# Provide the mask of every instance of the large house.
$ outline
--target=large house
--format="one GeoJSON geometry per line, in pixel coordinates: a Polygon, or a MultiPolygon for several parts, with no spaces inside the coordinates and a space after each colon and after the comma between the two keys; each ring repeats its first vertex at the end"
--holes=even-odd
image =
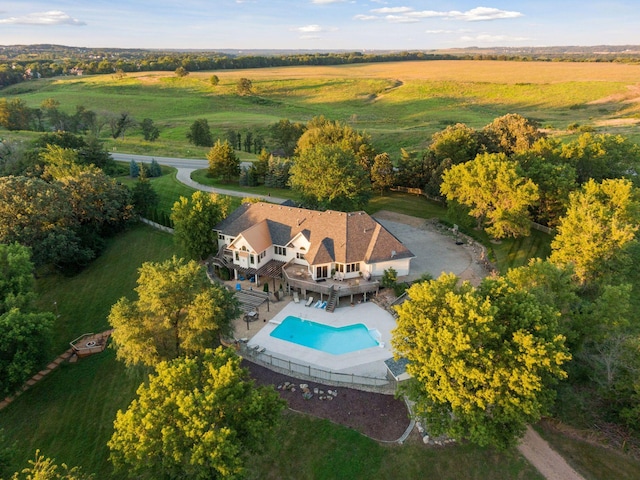
{"type": "Polygon", "coordinates": [[[317,211],[289,206],[265,203],[250,203],[242,205],[214,228],[218,235],[219,258],[224,258],[227,265],[235,271],[236,278],[240,275],[248,276],[259,275],[273,277],[281,273],[289,285],[306,293],[305,289],[326,294],[327,285],[314,285],[328,280],[341,282],[345,285],[371,281],[383,275],[386,269],[393,268],[400,277],[409,274],[410,261],[414,256],[397,238],[365,212],[361,211],[347,213],[335,211],[317,211]],[[295,280],[306,281],[301,284],[295,280]]]}

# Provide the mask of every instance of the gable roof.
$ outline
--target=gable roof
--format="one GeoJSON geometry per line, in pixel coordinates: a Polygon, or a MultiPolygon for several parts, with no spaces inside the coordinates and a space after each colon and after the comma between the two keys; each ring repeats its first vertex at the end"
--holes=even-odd
{"type": "Polygon", "coordinates": [[[361,261],[372,263],[404,258],[415,257],[400,241],[364,211],[346,213],[330,210],[323,212],[294,207],[264,203],[244,203],[213,229],[227,236],[236,237],[240,234],[260,252],[270,244],[286,246],[299,232],[309,240],[310,247],[304,258],[311,264],[336,263],[353,263],[361,261]]]}

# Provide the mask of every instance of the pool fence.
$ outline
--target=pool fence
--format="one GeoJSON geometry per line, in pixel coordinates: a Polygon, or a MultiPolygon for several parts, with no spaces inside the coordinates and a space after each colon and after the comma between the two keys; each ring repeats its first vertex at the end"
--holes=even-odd
{"type": "Polygon", "coordinates": [[[390,394],[395,393],[396,386],[396,382],[391,381],[387,378],[375,377],[352,373],[334,372],[310,365],[296,362],[291,360],[278,357],[264,351],[254,349],[242,344],[240,352],[245,359],[254,363],[261,365],[274,371],[300,379],[324,384],[332,386],[342,386],[367,391],[390,394]]]}

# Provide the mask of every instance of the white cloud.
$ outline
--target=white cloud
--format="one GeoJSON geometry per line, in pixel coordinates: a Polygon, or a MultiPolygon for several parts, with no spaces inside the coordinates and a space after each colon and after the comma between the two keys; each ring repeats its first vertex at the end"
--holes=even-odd
{"type": "Polygon", "coordinates": [[[412,23],[419,22],[419,19],[409,17],[402,15],[388,15],[384,17],[388,21],[392,23],[412,23]]]}
{"type": "Polygon", "coordinates": [[[368,15],[358,14],[359,15],[355,15],[353,18],[357,20],[369,21],[374,20],[378,20],[380,17],[372,15],[368,15]]]}
{"type": "Polygon", "coordinates": [[[514,11],[507,11],[494,8],[484,7],[478,7],[461,13],[459,12],[451,12],[452,14],[457,13],[451,17],[466,21],[486,21],[498,19],[516,18],[524,15],[522,13],[514,11]]]}
{"type": "Polygon", "coordinates": [[[455,10],[447,11],[424,10],[420,11],[416,11],[409,7],[385,7],[370,10],[370,12],[376,14],[385,16],[365,15],[357,15],[353,18],[360,20],[367,20],[384,19],[393,23],[402,23],[415,22],[421,19],[439,18],[472,22],[479,21],[488,21],[500,19],[509,19],[524,16],[521,12],[501,10],[496,8],[484,7],[479,7],[463,12],[455,10]]]}
{"type": "Polygon", "coordinates": [[[372,13],[383,14],[404,13],[413,11],[414,10],[410,7],[382,7],[384,8],[372,9],[371,11],[372,13]]]}
{"type": "Polygon", "coordinates": [[[29,14],[19,17],[0,18],[0,24],[31,25],[41,25],[45,26],[58,25],[68,25],[79,26],[86,25],[86,23],[77,19],[71,17],[67,14],[61,11],[50,11],[46,12],[38,12],[29,14]]]}
{"type": "Polygon", "coordinates": [[[306,25],[308,26],[304,26],[293,29],[302,33],[320,32],[324,29],[318,25],[306,25]]]}
{"type": "Polygon", "coordinates": [[[460,40],[466,42],[471,42],[494,43],[503,42],[526,41],[531,39],[524,37],[516,37],[505,35],[478,34],[474,36],[464,36],[460,37],[460,40]]]}

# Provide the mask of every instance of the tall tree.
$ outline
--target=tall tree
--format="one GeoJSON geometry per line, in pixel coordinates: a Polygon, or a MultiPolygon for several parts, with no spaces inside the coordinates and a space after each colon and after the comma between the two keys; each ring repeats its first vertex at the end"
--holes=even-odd
{"type": "Polygon", "coordinates": [[[520,175],[516,163],[508,160],[504,154],[481,154],[472,161],[453,166],[443,174],[443,181],[440,191],[448,198],[471,208],[470,214],[477,219],[479,227],[484,225],[487,233],[495,238],[526,236],[530,230],[529,208],[538,200],[538,189],[534,183],[520,175]]]}
{"type": "Polygon", "coordinates": [[[394,185],[395,177],[393,170],[393,166],[391,159],[387,153],[382,153],[375,156],[371,170],[371,176],[372,188],[377,191],[382,195],[383,193],[394,185]]]}
{"type": "Polygon", "coordinates": [[[482,133],[484,136],[483,142],[486,149],[490,152],[504,153],[508,156],[512,154],[528,150],[539,139],[544,137],[544,133],[540,131],[536,122],[528,119],[518,114],[511,113],[497,118],[492,122],[483,128],[482,133]]]}
{"type": "Polygon", "coordinates": [[[54,317],[52,313],[24,313],[16,308],[12,309],[0,315],[0,394],[2,398],[12,393],[41,368],[50,357],[49,343],[54,317]]]}
{"type": "Polygon", "coordinates": [[[295,152],[297,156],[303,155],[306,151],[322,145],[327,146],[337,146],[346,151],[351,151],[356,157],[362,168],[369,174],[372,162],[375,155],[375,151],[371,144],[371,139],[367,134],[358,132],[351,127],[338,121],[331,121],[322,116],[312,118],[308,123],[306,130],[299,139],[295,152]]]}
{"type": "Polygon", "coordinates": [[[240,160],[236,155],[232,146],[225,140],[223,144],[220,140],[217,140],[215,144],[207,154],[207,158],[209,163],[209,174],[213,177],[222,177],[224,181],[229,181],[234,177],[238,176],[240,172],[240,160]]]}
{"type": "Polygon", "coordinates": [[[144,118],[141,124],[141,127],[144,139],[152,142],[156,140],[159,136],[159,130],[157,126],[156,126],[151,118],[144,118]]]}
{"type": "Polygon", "coordinates": [[[190,200],[181,196],[172,208],[171,219],[174,224],[174,237],[176,242],[191,259],[203,260],[213,253],[217,253],[217,234],[212,228],[228,215],[231,202],[229,197],[206,193],[201,191],[195,191],[190,200]]]}
{"type": "Polygon", "coordinates": [[[630,266],[629,248],[636,243],[640,220],[640,195],[629,180],[605,180],[601,183],[590,180],[583,187],[581,191],[573,192],[570,196],[570,202],[565,216],[561,218],[557,234],[551,243],[552,251],[550,260],[560,266],[571,265],[580,284],[585,285],[595,281],[610,281],[630,266]]]}
{"type": "Polygon", "coordinates": [[[34,289],[34,266],[31,260],[31,252],[28,248],[17,243],[9,244],[4,244],[0,243],[0,314],[5,313],[13,308],[17,308],[24,311],[28,309],[35,297],[34,289]]]}
{"type": "Polygon", "coordinates": [[[87,261],[94,256],[92,251],[82,246],[75,230],[76,224],[68,195],[58,183],[48,183],[39,178],[9,177],[0,177],[0,243],[10,243],[17,242],[31,248],[34,263],[37,267],[50,264],[58,264],[77,261],[87,261]]]}
{"type": "Polygon", "coordinates": [[[196,119],[192,124],[189,131],[186,136],[189,141],[193,144],[197,146],[202,146],[209,147],[213,145],[213,141],[209,125],[207,119],[196,119]]]}
{"type": "Polygon", "coordinates": [[[463,163],[474,159],[481,149],[479,135],[473,128],[461,123],[448,126],[442,131],[433,134],[431,143],[429,149],[433,152],[438,163],[448,159],[453,164],[463,163]]]}
{"type": "Polygon", "coordinates": [[[114,433],[108,444],[111,451],[110,459],[119,473],[134,478],[148,478],[235,479],[243,477],[246,454],[260,452],[280,418],[284,403],[272,387],[256,386],[246,370],[240,367],[240,359],[232,351],[219,348],[215,351],[207,350],[201,359],[185,358],[160,363],[147,382],[138,387],[137,396],[125,412],[118,411],[114,424],[114,433]]]}
{"type": "Polygon", "coordinates": [[[132,202],[135,212],[140,215],[147,215],[157,207],[158,203],[158,194],[154,189],[146,175],[140,174],[136,183],[132,191],[132,202]]]}
{"type": "Polygon", "coordinates": [[[397,307],[398,319],[392,340],[397,355],[408,359],[407,371],[413,376],[406,393],[415,403],[414,411],[417,417],[424,419],[432,435],[446,434],[457,439],[467,439],[482,446],[491,445],[501,448],[511,447],[524,432],[527,424],[538,420],[549,408],[553,399],[553,382],[566,376],[561,366],[570,358],[563,336],[558,333],[557,312],[523,289],[516,288],[503,278],[486,278],[476,290],[467,281],[460,285],[457,276],[444,274],[439,279],[415,284],[408,290],[409,300],[397,307]]]}
{"type": "Polygon", "coordinates": [[[307,206],[311,208],[332,209],[343,211],[350,211],[363,209],[371,197],[371,186],[368,174],[360,164],[353,151],[344,149],[338,145],[330,145],[320,144],[310,148],[306,148],[299,154],[290,170],[290,184],[293,189],[299,192],[307,206]]]}
{"type": "Polygon", "coordinates": [[[590,179],[599,182],[605,179],[627,178],[639,186],[640,182],[637,177],[640,172],[640,146],[619,135],[584,133],[578,138],[562,146],[562,157],[568,161],[576,170],[578,183],[583,184],[590,179]]]}
{"type": "Polygon", "coordinates": [[[195,261],[188,262],[175,257],[162,263],[145,262],[141,267],[136,289],[138,299],[133,301],[123,297],[111,308],[108,320],[114,330],[112,337],[118,358],[128,365],[144,364],[151,367],[164,360],[203,353],[206,349],[219,344],[221,336],[229,336],[232,332],[231,321],[239,315],[237,300],[227,289],[209,281],[203,268],[195,261]]]}
{"type": "Polygon", "coordinates": [[[238,80],[236,85],[237,91],[239,95],[248,95],[252,94],[252,91],[253,85],[251,80],[243,77],[238,80]]]}
{"type": "Polygon", "coordinates": [[[276,147],[283,150],[284,156],[288,157],[293,156],[298,141],[306,129],[304,124],[298,122],[294,123],[287,119],[281,119],[276,123],[269,126],[269,133],[276,147]]]}

